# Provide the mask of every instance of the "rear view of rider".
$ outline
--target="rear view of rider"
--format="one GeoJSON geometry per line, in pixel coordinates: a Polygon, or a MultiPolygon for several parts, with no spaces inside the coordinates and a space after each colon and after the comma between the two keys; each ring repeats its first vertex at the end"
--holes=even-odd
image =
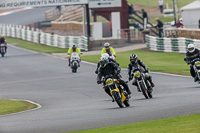
{"type": "MultiPolygon", "coordinates": [[[[128,86],[121,78],[120,72],[121,70],[119,66],[112,62],[109,62],[107,57],[101,57],[100,62],[101,66],[100,66],[98,75],[97,76],[97,84],[100,84],[103,76],[105,77],[107,75],[113,75],[115,79],[118,79],[120,83],[126,90],[129,95],[129,98],[131,93],[131,92],[128,86]]],[[[108,87],[106,87],[105,90],[107,94],[111,96],[110,91],[108,87]]]]}
{"type": "Polygon", "coordinates": [[[5,44],[5,52],[7,52],[7,42],[5,38],[4,37],[0,37],[0,44],[5,44]]]}
{"type": "Polygon", "coordinates": [[[100,61],[98,62],[97,67],[95,71],[96,74],[98,74],[99,66],[100,68],[101,57],[105,57],[109,59],[107,60],[110,62],[116,63],[119,67],[119,64],[114,60],[112,59],[114,58],[110,58],[110,56],[106,53],[102,54],[102,56],[100,57],[100,61]]]}
{"type": "Polygon", "coordinates": [[[112,56],[112,54],[115,58],[116,56],[115,50],[110,46],[110,45],[107,41],[104,45],[104,47],[101,52],[101,56],[105,53],[109,54],[109,56],[112,56]]]}
{"type": "Polygon", "coordinates": [[[195,82],[199,79],[198,78],[195,73],[193,66],[192,61],[197,58],[200,58],[200,51],[196,48],[195,48],[194,44],[189,44],[187,48],[186,58],[183,59],[189,64],[191,64],[190,67],[190,71],[191,75],[194,79],[194,83],[195,82]]]}
{"type": "Polygon", "coordinates": [[[136,79],[135,78],[132,74],[132,72],[131,74],[132,70],[137,69],[137,68],[141,70],[145,75],[145,77],[150,83],[153,88],[155,86],[152,80],[152,77],[149,75],[148,68],[144,63],[143,61],[139,60],[136,54],[131,54],[130,57],[130,64],[128,65],[128,69],[129,81],[133,79],[132,85],[133,85],[137,86],[138,91],[140,90],[137,83],[136,79]]]}
{"type": "MultiPolygon", "coordinates": [[[[69,58],[68,57],[69,67],[70,65],[70,59],[71,55],[73,52],[77,52],[79,55],[80,57],[81,53],[81,50],[75,45],[73,45],[71,49],[70,47],[68,50],[68,54],[69,58]]],[[[80,64],[79,62],[79,66],[80,68],[80,64]]]]}

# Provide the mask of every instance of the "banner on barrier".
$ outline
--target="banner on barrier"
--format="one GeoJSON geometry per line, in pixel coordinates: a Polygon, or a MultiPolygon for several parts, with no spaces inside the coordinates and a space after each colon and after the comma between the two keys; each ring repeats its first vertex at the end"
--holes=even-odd
{"type": "Polygon", "coordinates": [[[34,7],[49,6],[64,5],[82,4],[88,4],[88,0],[0,0],[0,9],[16,8],[29,7],[34,7]]]}

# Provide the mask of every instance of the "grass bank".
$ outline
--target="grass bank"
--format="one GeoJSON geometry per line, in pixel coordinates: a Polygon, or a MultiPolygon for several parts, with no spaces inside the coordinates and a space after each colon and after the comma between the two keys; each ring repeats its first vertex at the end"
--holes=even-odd
{"type": "MultiPolygon", "coordinates": [[[[158,5],[158,0],[127,0],[128,2],[129,3],[130,3],[146,7],[158,7],[159,3],[158,5]]],[[[177,4],[178,8],[180,8],[196,0],[177,0],[177,4]]],[[[173,0],[164,0],[164,8],[168,2],[169,8],[173,8],[173,0]]]]}
{"type": "Polygon", "coordinates": [[[153,121],[144,122],[131,124],[118,126],[95,129],[81,131],[69,132],[72,133],[199,133],[200,129],[200,114],[194,114],[196,115],[191,115],[173,118],[157,120],[153,121]]]}
{"type": "Polygon", "coordinates": [[[50,53],[67,53],[67,50],[69,49],[64,48],[60,48],[56,47],[48,46],[41,44],[31,42],[18,39],[12,38],[6,38],[7,42],[10,44],[12,44],[19,47],[35,51],[39,52],[50,53]]]}
{"type": "Polygon", "coordinates": [[[2,115],[14,113],[23,111],[32,109],[37,107],[37,106],[31,103],[24,101],[8,100],[0,100],[0,115],[2,115]]]}
{"type": "MultiPolygon", "coordinates": [[[[140,59],[148,66],[150,71],[162,72],[175,74],[184,75],[190,75],[189,71],[189,67],[184,61],[185,54],[173,53],[168,53],[158,52],[148,51],[144,49],[140,49],[142,50],[134,50],[123,52],[121,52],[117,53],[117,56],[116,61],[121,65],[119,66],[126,69],[129,63],[129,56],[133,53],[137,54],[139,59],[140,59]]],[[[87,55],[82,57],[83,60],[91,62],[96,63],[99,61],[100,55],[87,55]]]]}

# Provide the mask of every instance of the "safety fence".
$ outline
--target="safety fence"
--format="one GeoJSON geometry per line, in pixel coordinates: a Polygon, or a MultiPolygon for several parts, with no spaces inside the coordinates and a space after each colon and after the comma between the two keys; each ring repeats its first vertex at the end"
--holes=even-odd
{"type": "Polygon", "coordinates": [[[187,48],[188,44],[193,43],[196,47],[197,48],[199,49],[200,47],[200,40],[195,39],[183,38],[160,38],[152,36],[146,35],[145,37],[147,49],[148,47],[151,50],[155,51],[168,52],[172,52],[185,53],[187,52],[187,48]]]}
{"type": "Polygon", "coordinates": [[[10,25],[0,24],[0,36],[4,36],[9,37],[16,38],[28,41],[42,44],[50,46],[58,47],[63,48],[68,48],[72,47],[73,44],[75,44],[82,50],[88,51],[88,41],[87,37],[83,36],[63,36],[52,34],[42,32],[38,29],[35,30],[35,29],[25,26],[17,25],[10,25]]]}

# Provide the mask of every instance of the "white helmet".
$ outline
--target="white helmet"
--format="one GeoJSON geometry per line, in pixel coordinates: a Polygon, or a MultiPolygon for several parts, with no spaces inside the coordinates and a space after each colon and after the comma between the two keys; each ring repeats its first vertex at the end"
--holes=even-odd
{"type": "Polygon", "coordinates": [[[109,49],[110,45],[107,41],[104,45],[105,49],[109,49]]]}
{"type": "Polygon", "coordinates": [[[189,44],[187,48],[188,48],[188,52],[193,53],[195,51],[195,47],[194,44],[189,44]]]}
{"type": "Polygon", "coordinates": [[[105,57],[109,58],[109,54],[108,53],[104,53],[104,55],[103,53],[101,57],[105,57]]]}

